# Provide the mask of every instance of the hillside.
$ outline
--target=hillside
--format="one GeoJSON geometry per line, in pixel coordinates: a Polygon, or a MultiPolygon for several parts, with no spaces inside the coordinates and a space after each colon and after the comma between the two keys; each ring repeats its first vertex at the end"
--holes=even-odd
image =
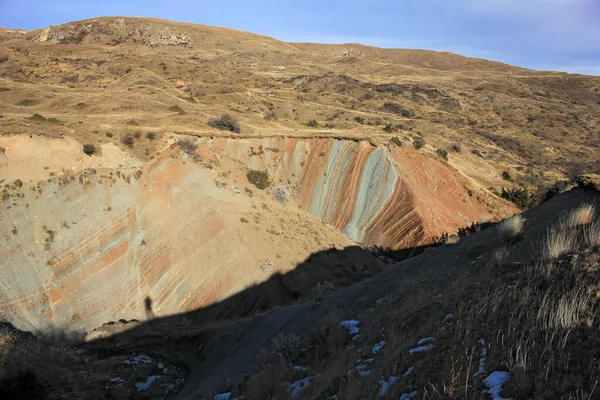
{"type": "MultiPolygon", "coordinates": [[[[552,371],[562,396],[591,396],[596,367],[592,364],[560,375],[536,346],[546,334],[576,352],[576,341],[590,342],[589,358],[595,355],[596,278],[590,275],[597,267],[597,190],[577,186],[573,178],[600,169],[600,77],[531,70],[491,61],[425,50],[383,49],[356,44],[334,45],[286,42],[238,30],[144,18],[103,17],[30,31],[0,28],[0,322],[0,359],[6,371],[31,371],[6,382],[28,382],[51,397],[137,397],[136,378],[161,377],[148,393],[149,398],[213,396],[224,391],[251,398],[286,398],[288,388],[274,383],[314,377],[305,398],[365,398],[376,392],[380,377],[396,376],[414,360],[419,377],[404,379],[383,397],[395,398],[415,391],[423,398],[478,398],[482,383],[470,378],[482,338],[492,367],[514,375],[526,346],[538,369],[552,371]],[[572,306],[582,307],[575,319],[528,326],[522,314],[507,315],[500,305],[517,301],[547,320],[547,308],[572,306]],[[385,340],[385,357],[364,377],[350,364],[370,351],[366,346],[385,340]],[[524,214],[525,232],[507,240],[496,223],[547,200],[524,214]],[[422,361],[405,355],[409,343],[434,335],[438,352],[422,361]],[[569,243],[552,258],[542,253],[548,239],[569,234],[569,243]],[[361,339],[354,343],[338,323],[353,318],[361,320],[361,339]],[[565,215],[580,207],[590,210],[584,222],[567,224],[565,215]],[[586,273],[560,270],[561,266],[581,262],[586,273]],[[42,379],[39,368],[55,363],[62,366],[42,379]],[[87,377],[66,385],[77,374],[87,377]],[[537,303],[526,296],[557,303],[537,303]],[[562,272],[555,276],[539,268],[562,272]]],[[[538,373],[527,369],[527,378],[508,390],[516,398],[552,398],[538,373]]]]}

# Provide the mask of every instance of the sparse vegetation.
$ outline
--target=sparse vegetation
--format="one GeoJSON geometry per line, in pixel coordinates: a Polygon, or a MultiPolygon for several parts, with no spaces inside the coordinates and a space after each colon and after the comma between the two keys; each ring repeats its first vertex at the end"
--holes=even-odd
{"type": "Polygon", "coordinates": [[[440,148],[436,150],[437,157],[438,156],[442,161],[447,162],[448,160],[448,152],[444,149],[440,148]]]}
{"type": "Polygon", "coordinates": [[[513,178],[512,177],[508,171],[503,171],[502,176],[503,180],[510,182],[513,182],[513,178]]]}
{"type": "Polygon", "coordinates": [[[307,122],[307,126],[312,127],[316,127],[318,126],[318,122],[316,120],[312,119],[307,122]]]}
{"type": "Polygon", "coordinates": [[[87,108],[89,105],[85,103],[81,102],[75,105],[75,108],[79,110],[87,108]]]}
{"type": "Polygon", "coordinates": [[[135,126],[139,126],[139,124],[136,120],[132,119],[127,122],[127,125],[135,126]]]}
{"type": "Polygon", "coordinates": [[[399,147],[402,147],[403,145],[402,141],[396,136],[395,136],[390,139],[390,142],[399,147]]]}
{"type": "Polygon", "coordinates": [[[85,154],[90,156],[96,153],[96,147],[92,144],[84,144],[83,147],[83,151],[85,154]]]}
{"type": "Polygon", "coordinates": [[[147,132],[146,134],[146,138],[149,140],[155,140],[156,138],[156,134],[153,132],[147,132]]]}
{"type": "Polygon", "coordinates": [[[418,150],[422,148],[426,145],[426,142],[424,138],[422,137],[418,137],[413,140],[413,146],[418,150]]]}
{"type": "Polygon", "coordinates": [[[49,118],[47,118],[41,115],[42,114],[35,113],[30,117],[26,118],[26,119],[31,121],[45,123],[55,124],[59,124],[62,122],[57,119],[53,117],[49,118]]]}
{"type": "Polygon", "coordinates": [[[184,109],[177,105],[173,105],[168,108],[169,111],[178,113],[178,115],[184,115],[188,114],[184,109]]]}
{"type": "Polygon", "coordinates": [[[227,114],[223,114],[222,116],[216,119],[210,120],[208,124],[212,127],[221,130],[227,130],[236,133],[240,133],[240,127],[237,119],[227,114]]]}
{"type": "Polygon", "coordinates": [[[277,120],[277,118],[276,113],[272,110],[268,110],[270,111],[265,112],[263,116],[264,119],[269,120],[277,120]]]}
{"type": "Polygon", "coordinates": [[[33,99],[25,99],[16,103],[17,106],[22,106],[26,107],[33,106],[40,104],[40,101],[33,99]]]}
{"type": "Polygon", "coordinates": [[[0,87],[0,93],[9,91],[12,89],[4,87],[0,87]]]}
{"type": "Polygon", "coordinates": [[[460,144],[453,144],[451,147],[452,151],[457,152],[455,153],[460,153],[462,150],[462,148],[460,144]]]}
{"type": "Polygon", "coordinates": [[[267,171],[251,170],[247,174],[247,178],[249,182],[259,189],[263,190],[268,188],[270,185],[270,183],[267,171]]]}
{"type": "Polygon", "coordinates": [[[178,141],[177,140],[177,144],[183,152],[189,155],[194,155],[196,151],[198,146],[197,145],[192,139],[188,138],[184,138],[178,141]]]}

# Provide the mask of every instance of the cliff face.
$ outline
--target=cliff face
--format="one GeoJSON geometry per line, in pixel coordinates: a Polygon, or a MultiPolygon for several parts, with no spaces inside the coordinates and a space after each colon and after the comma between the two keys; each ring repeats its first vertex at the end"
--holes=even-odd
{"type": "MultiPolygon", "coordinates": [[[[453,169],[438,161],[404,148],[377,148],[364,141],[328,139],[255,139],[199,138],[199,149],[191,158],[175,146],[144,166],[125,168],[96,168],[27,183],[10,179],[3,184],[3,206],[0,212],[1,273],[0,278],[0,317],[24,329],[42,328],[49,323],[89,329],[111,320],[153,317],[204,307],[239,292],[253,284],[265,281],[274,272],[289,272],[317,251],[352,245],[352,241],[392,248],[405,248],[430,242],[433,236],[465,226],[469,222],[491,217],[487,206],[470,196],[464,182],[453,169]],[[259,191],[246,180],[246,169],[268,170],[273,184],[284,186],[294,199],[283,206],[275,202],[268,192],[259,191]]],[[[28,141],[26,155],[9,137],[8,165],[22,165],[22,169],[4,170],[4,177],[41,177],[44,163],[27,165],[18,158],[59,160],[48,143],[37,150],[46,154],[42,157],[28,141]]],[[[499,203],[496,212],[508,214],[512,209],[499,203]]],[[[108,151],[100,159],[116,157],[108,151]]]]}
{"type": "Polygon", "coordinates": [[[365,141],[326,139],[307,140],[290,138],[254,139],[218,139],[201,139],[201,144],[220,154],[226,154],[252,169],[270,171],[273,183],[291,187],[299,205],[321,220],[333,226],[354,241],[370,245],[399,249],[430,243],[432,238],[446,232],[452,232],[473,222],[498,218],[516,211],[511,205],[480,192],[474,193],[457,171],[447,165],[412,150],[393,146],[389,148],[375,147],[365,141]]]}

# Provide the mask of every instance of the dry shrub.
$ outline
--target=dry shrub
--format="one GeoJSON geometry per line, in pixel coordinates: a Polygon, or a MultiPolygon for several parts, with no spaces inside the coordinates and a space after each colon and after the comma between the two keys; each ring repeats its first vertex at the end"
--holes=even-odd
{"type": "Polygon", "coordinates": [[[508,241],[514,240],[520,237],[524,228],[525,220],[522,215],[518,214],[506,219],[501,222],[497,225],[497,229],[500,236],[503,240],[508,241]]]}
{"type": "Polygon", "coordinates": [[[594,247],[600,246],[600,221],[594,221],[583,229],[583,233],[584,241],[587,246],[594,247]]]}
{"type": "Polygon", "coordinates": [[[503,265],[507,262],[508,257],[510,253],[507,247],[506,246],[502,246],[502,247],[497,248],[492,252],[489,264],[493,268],[502,266],[503,265]]]}
{"type": "Polygon", "coordinates": [[[196,152],[198,145],[188,138],[185,138],[178,141],[177,144],[180,148],[183,151],[187,154],[190,155],[194,154],[196,152]]]}

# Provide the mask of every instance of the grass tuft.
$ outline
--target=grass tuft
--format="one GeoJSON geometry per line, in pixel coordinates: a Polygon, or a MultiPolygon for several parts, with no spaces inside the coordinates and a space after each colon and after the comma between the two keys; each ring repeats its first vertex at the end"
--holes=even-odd
{"type": "Polygon", "coordinates": [[[504,241],[511,241],[519,238],[522,234],[525,224],[525,220],[522,215],[515,215],[511,217],[504,220],[497,225],[497,229],[500,236],[504,241]]]}

